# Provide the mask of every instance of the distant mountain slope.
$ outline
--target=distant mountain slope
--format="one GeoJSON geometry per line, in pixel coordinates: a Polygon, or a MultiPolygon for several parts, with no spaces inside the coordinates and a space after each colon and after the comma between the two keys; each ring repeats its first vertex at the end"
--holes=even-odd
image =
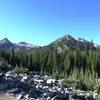
{"type": "Polygon", "coordinates": [[[29,44],[25,42],[20,42],[18,45],[18,46],[28,48],[32,48],[37,47],[37,46],[30,44],[29,44]]]}
{"type": "Polygon", "coordinates": [[[5,38],[1,40],[0,43],[0,50],[1,50],[14,49],[17,47],[10,41],[6,38],[5,38]]]}
{"type": "Polygon", "coordinates": [[[13,43],[6,38],[5,38],[1,40],[0,43],[0,50],[9,50],[13,49],[20,50],[28,50],[34,48],[38,48],[40,46],[37,46],[23,42],[17,43],[19,44],[13,43]]]}
{"type": "Polygon", "coordinates": [[[69,35],[66,35],[62,37],[53,42],[49,45],[46,47],[49,48],[52,50],[56,50],[60,52],[63,50],[75,50],[76,48],[80,48],[82,50],[91,49],[92,46],[92,49],[96,49],[97,48],[94,43],[93,43],[81,38],[77,39],[76,39],[69,35]]]}
{"type": "Polygon", "coordinates": [[[38,46],[26,43],[27,42],[21,42],[17,44],[15,43],[13,43],[6,38],[2,39],[0,42],[0,50],[10,50],[12,49],[25,51],[26,50],[34,50],[35,48],[35,52],[37,50],[41,51],[40,50],[46,49],[51,51],[55,51],[56,50],[60,52],[63,50],[75,50],[76,48],[80,48],[82,50],[92,49],[91,48],[95,50],[96,49],[100,49],[100,46],[95,44],[96,43],[93,43],[81,38],[76,39],[69,35],[66,35],[60,38],[48,45],[43,47],[42,46],[38,46]]]}

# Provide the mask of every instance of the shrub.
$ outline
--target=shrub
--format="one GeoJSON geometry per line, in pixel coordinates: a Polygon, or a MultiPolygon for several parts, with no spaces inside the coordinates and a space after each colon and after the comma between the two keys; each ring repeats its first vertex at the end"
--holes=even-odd
{"type": "Polygon", "coordinates": [[[77,89],[86,90],[84,91],[90,90],[94,90],[95,82],[92,80],[84,81],[78,80],[77,82],[76,80],[75,88],[77,89]]]}
{"type": "Polygon", "coordinates": [[[98,85],[94,87],[94,89],[99,95],[100,93],[100,85],[98,85]]]}
{"type": "Polygon", "coordinates": [[[73,80],[69,78],[64,78],[63,83],[67,84],[71,84],[75,83],[75,80],[73,80]]]}
{"type": "Polygon", "coordinates": [[[60,77],[59,73],[57,72],[56,72],[52,74],[53,77],[57,79],[61,78],[60,77]]]}
{"type": "Polygon", "coordinates": [[[11,66],[7,63],[3,61],[0,61],[0,70],[4,72],[5,72],[11,69],[11,66]]]}
{"type": "Polygon", "coordinates": [[[96,85],[95,81],[91,80],[89,80],[85,82],[85,84],[87,88],[87,90],[94,90],[94,86],[96,85]]]}
{"type": "Polygon", "coordinates": [[[100,94],[99,94],[96,100],[100,100],[100,94]]]}
{"type": "Polygon", "coordinates": [[[19,74],[22,73],[24,74],[26,71],[26,69],[21,66],[21,67],[16,66],[15,69],[15,73],[19,74]]]}
{"type": "Polygon", "coordinates": [[[80,80],[79,80],[75,82],[75,88],[77,89],[86,90],[87,88],[86,84],[82,81],[80,80]]]}

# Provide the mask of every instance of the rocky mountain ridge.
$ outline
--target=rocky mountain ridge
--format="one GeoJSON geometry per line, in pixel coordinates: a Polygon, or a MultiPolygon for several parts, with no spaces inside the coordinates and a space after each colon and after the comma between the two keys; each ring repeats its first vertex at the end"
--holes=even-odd
{"type": "Polygon", "coordinates": [[[81,48],[79,49],[84,50],[91,49],[92,46],[92,49],[96,50],[94,49],[99,49],[99,45],[97,45],[91,41],[91,42],[87,40],[80,38],[76,39],[69,35],[66,35],[62,37],[53,42],[49,45],[47,46],[50,48],[53,50],[53,49],[58,51],[61,52],[63,50],[75,50],[77,48],[81,48]]]}
{"type": "Polygon", "coordinates": [[[0,50],[9,50],[13,49],[20,50],[29,50],[41,47],[43,48],[46,48],[50,50],[56,50],[60,52],[63,50],[75,50],[77,47],[81,49],[82,50],[90,49],[92,45],[93,50],[94,49],[99,49],[100,47],[100,46],[96,44],[91,41],[91,42],[86,40],[82,38],[80,38],[76,39],[69,35],[66,35],[58,39],[50,44],[46,46],[42,46],[44,47],[35,45],[32,44],[29,44],[25,42],[21,42],[17,44],[16,43],[12,43],[11,41],[6,38],[2,39],[0,42],[0,50]]]}
{"type": "Polygon", "coordinates": [[[32,44],[29,44],[25,42],[13,43],[9,40],[7,39],[9,38],[5,38],[1,40],[0,43],[0,50],[9,50],[13,49],[20,50],[26,50],[34,48],[37,48],[40,47],[32,44]]]}

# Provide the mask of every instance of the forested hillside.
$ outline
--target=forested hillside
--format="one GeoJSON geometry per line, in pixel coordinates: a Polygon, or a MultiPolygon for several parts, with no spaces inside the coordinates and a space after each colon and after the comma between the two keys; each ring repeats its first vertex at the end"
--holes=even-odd
{"type": "Polygon", "coordinates": [[[10,52],[4,51],[0,52],[0,59],[1,63],[2,61],[11,65],[18,71],[24,72],[26,69],[30,71],[37,71],[42,72],[47,74],[52,75],[57,78],[63,78],[71,80],[73,82],[77,80],[86,81],[92,80],[93,82],[96,79],[100,78],[100,51],[92,50],[82,51],[82,52],[78,49],[77,49],[74,51],[67,51],[67,50],[60,53],[56,52],[50,52],[44,49],[41,50],[32,52],[15,52],[14,50],[8,51],[10,52]]]}
{"type": "MultiPolygon", "coordinates": [[[[59,79],[63,79],[63,82],[69,84],[73,84],[78,88],[86,90],[94,90],[94,88],[99,86],[100,84],[100,53],[99,46],[95,46],[93,42],[94,41],[89,42],[83,39],[81,39],[77,40],[70,36],[71,35],[67,35],[61,38],[60,38],[53,42],[49,45],[42,47],[31,48],[22,50],[16,50],[16,48],[12,49],[7,48],[3,50],[1,48],[0,53],[0,70],[1,72],[9,69],[8,65],[12,66],[11,68],[15,70],[16,73],[22,73],[34,71],[39,72],[53,76],[55,78],[59,79]]],[[[2,47],[9,46],[4,40],[2,46],[2,47]]]]}

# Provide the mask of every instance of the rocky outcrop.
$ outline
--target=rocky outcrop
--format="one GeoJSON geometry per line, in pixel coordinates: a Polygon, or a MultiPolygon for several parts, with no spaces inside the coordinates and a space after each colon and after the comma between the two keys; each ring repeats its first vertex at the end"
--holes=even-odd
{"type": "MultiPolygon", "coordinates": [[[[71,86],[63,85],[62,85],[61,81],[55,79],[50,76],[44,75],[43,75],[40,73],[34,72],[30,72],[26,74],[14,74],[14,71],[10,71],[6,73],[4,78],[3,79],[2,83],[3,83],[2,91],[3,90],[7,92],[7,93],[15,95],[17,98],[17,100],[73,100],[71,99],[78,100],[76,99],[81,100],[88,100],[86,99],[90,96],[86,95],[85,91],[80,91],[79,94],[77,94],[75,93],[73,88],[71,86]]],[[[95,92],[94,99],[97,95],[95,92]]],[[[92,97],[91,97],[92,99],[91,100],[94,98],[92,97]]]]}

